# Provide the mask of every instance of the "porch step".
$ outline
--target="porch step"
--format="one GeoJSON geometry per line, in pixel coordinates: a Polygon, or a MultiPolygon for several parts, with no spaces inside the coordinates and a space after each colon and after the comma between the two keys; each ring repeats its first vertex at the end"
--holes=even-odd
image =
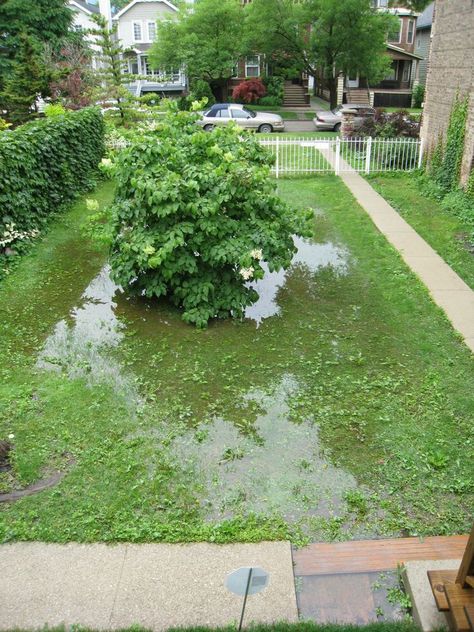
{"type": "Polygon", "coordinates": [[[368,90],[364,89],[348,89],[346,93],[346,98],[348,103],[351,103],[365,105],[365,104],[369,105],[370,99],[369,95],[368,90]]]}
{"type": "Polygon", "coordinates": [[[284,101],[282,105],[292,107],[301,107],[305,106],[309,104],[309,100],[308,96],[304,87],[290,82],[284,82],[284,101]]]}
{"type": "Polygon", "coordinates": [[[474,589],[464,589],[460,584],[453,584],[447,583],[445,586],[446,595],[449,606],[449,616],[452,630],[456,632],[471,632],[472,629],[467,614],[466,610],[471,610],[474,606],[474,589]]]}

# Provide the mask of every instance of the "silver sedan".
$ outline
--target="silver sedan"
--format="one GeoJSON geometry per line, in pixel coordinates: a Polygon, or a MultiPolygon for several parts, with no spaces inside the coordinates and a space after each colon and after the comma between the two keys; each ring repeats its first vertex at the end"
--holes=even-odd
{"type": "Polygon", "coordinates": [[[342,105],[338,105],[334,110],[316,112],[316,115],[313,120],[315,126],[317,130],[332,130],[337,132],[341,129],[342,115],[342,110],[347,109],[356,110],[357,114],[354,119],[354,125],[356,128],[361,126],[368,118],[374,117],[376,111],[370,105],[358,104],[346,104],[342,105]]]}
{"type": "Polygon", "coordinates": [[[202,113],[202,117],[198,124],[202,126],[206,131],[210,131],[219,125],[225,125],[233,121],[244,128],[254,130],[263,133],[270,133],[278,131],[284,131],[284,122],[281,116],[272,113],[262,112],[256,112],[244,105],[240,104],[226,104],[216,104],[202,113]]]}

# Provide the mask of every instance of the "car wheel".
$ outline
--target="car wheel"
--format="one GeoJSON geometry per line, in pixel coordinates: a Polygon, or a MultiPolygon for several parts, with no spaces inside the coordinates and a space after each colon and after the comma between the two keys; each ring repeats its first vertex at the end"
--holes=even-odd
{"type": "Polygon", "coordinates": [[[333,128],[335,132],[340,132],[341,127],[341,123],[337,123],[334,127],[335,128],[333,128]]]}
{"type": "Polygon", "coordinates": [[[216,127],[212,124],[208,124],[204,126],[203,130],[209,132],[215,129],[213,128],[216,127]]]}
{"type": "Polygon", "coordinates": [[[261,133],[268,134],[273,132],[273,127],[269,124],[261,124],[258,131],[261,133]]]}

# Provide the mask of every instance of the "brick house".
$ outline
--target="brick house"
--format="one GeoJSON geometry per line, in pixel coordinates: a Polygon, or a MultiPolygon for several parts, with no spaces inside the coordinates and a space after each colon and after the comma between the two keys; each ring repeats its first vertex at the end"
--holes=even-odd
{"type": "MultiPolygon", "coordinates": [[[[386,77],[376,85],[370,85],[366,78],[358,75],[352,77],[340,75],[338,86],[338,103],[369,103],[377,107],[411,107],[413,88],[417,81],[419,64],[422,59],[415,51],[416,14],[403,7],[388,8],[388,0],[372,0],[373,10],[389,11],[398,17],[398,27],[388,34],[386,53],[391,59],[391,67],[386,77]]],[[[317,94],[329,101],[329,92],[321,82],[317,87],[317,94]]]]}
{"type": "Polygon", "coordinates": [[[440,137],[445,136],[453,103],[457,94],[469,97],[469,106],[464,154],[461,171],[461,183],[465,185],[474,165],[474,2],[470,0],[436,0],[433,21],[431,46],[426,84],[425,103],[421,135],[425,148],[428,153],[433,149],[440,137]]]}

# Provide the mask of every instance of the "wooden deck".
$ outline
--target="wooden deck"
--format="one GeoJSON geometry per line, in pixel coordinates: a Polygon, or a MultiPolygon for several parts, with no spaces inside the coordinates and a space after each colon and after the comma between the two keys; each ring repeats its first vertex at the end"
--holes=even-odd
{"type": "Polygon", "coordinates": [[[381,620],[398,619],[401,613],[387,598],[387,589],[398,586],[397,566],[407,561],[420,560],[461,559],[467,544],[468,536],[451,536],[447,537],[410,538],[355,541],[332,543],[314,543],[302,549],[293,549],[294,573],[296,578],[298,607],[301,617],[321,623],[350,623],[362,625],[381,620]],[[380,582],[381,573],[385,578],[380,582]],[[380,612],[384,613],[380,620],[380,612]]]}
{"type": "Polygon", "coordinates": [[[424,539],[410,538],[354,541],[331,543],[314,543],[302,549],[294,550],[293,555],[296,576],[378,572],[397,569],[397,565],[407,561],[420,560],[461,559],[467,544],[468,536],[450,536],[428,537],[424,539]]]}

